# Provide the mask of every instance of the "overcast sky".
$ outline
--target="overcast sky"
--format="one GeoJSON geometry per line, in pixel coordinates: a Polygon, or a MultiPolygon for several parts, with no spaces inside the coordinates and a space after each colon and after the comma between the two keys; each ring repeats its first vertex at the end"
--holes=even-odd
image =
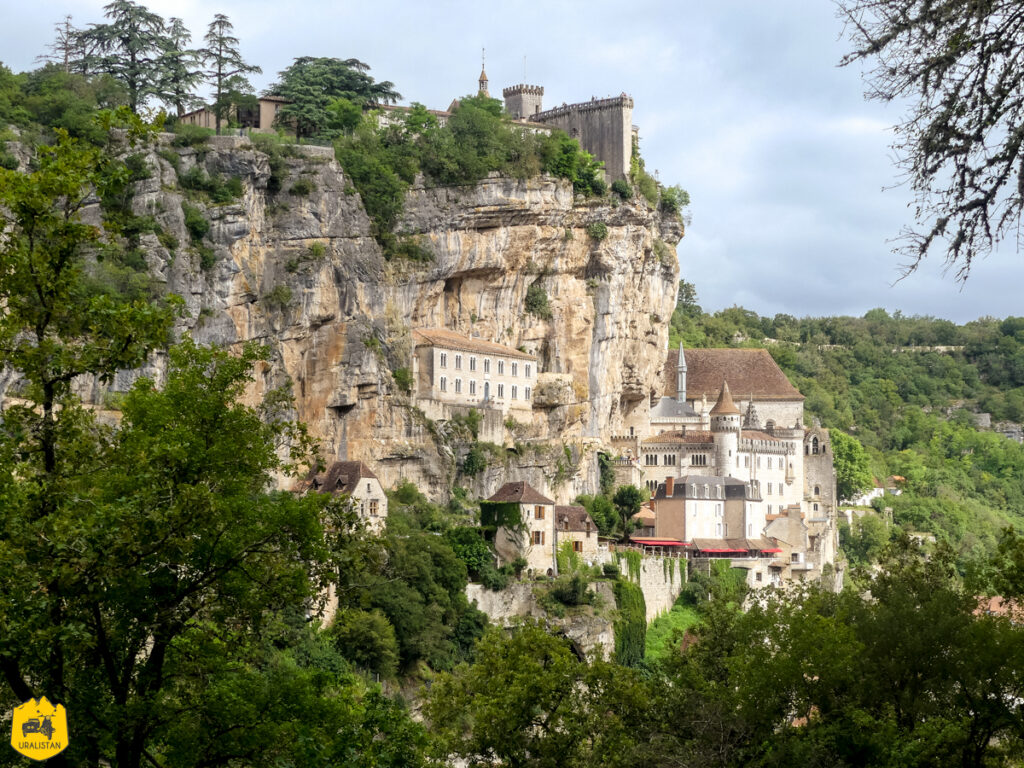
{"type": "MultiPolygon", "coordinates": [[[[835,66],[847,47],[830,0],[738,0],[487,2],[363,0],[152,0],[146,5],[164,16],[182,16],[198,41],[216,11],[231,17],[245,57],[265,70],[253,82],[261,89],[298,55],[354,57],[369,63],[376,79],[392,80],[405,99],[444,109],[452,98],[475,91],[483,46],[492,95],[517,82],[525,81],[545,87],[544,103],[551,106],[627,92],[634,97],[643,157],[663,183],[681,185],[692,194],[692,223],[678,249],[682,276],[696,285],[700,302],[707,311],[739,304],[764,315],[861,315],[873,306],[964,321],[981,316],[1024,315],[1018,295],[1024,283],[1024,262],[1013,245],[975,265],[965,286],[944,275],[938,258],[902,281],[890,241],[911,217],[905,188],[890,189],[898,180],[892,162],[889,127],[899,120],[900,108],[864,102],[860,70],[835,66]]],[[[100,0],[0,1],[0,61],[16,71],[27,69],[52,37],[52,25],[68,13],[79,27],[103,20],[100,0]]]]}

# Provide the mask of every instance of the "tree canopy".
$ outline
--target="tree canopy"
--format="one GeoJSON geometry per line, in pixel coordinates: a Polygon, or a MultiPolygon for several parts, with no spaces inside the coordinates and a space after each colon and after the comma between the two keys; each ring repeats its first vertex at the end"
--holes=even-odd
{"type": "Polygon", "coordinates": [[[864,63],[873,67],[867,73],[868,97],[884,101],[909,100],[909,110],[897,127],[896,158],[914,194],[917,228],[905,230],[900,251],[906,258],[905,269],[912,272],[928,254],[942,253],[961,281],[967,278],[975,258],[986,255],[1006,237],[1021,243],[1020,222],[1024,203],[1021,162],[1024,152],[1024,10],[1018,0],[991,0],[971,4],[958,0],[839,0],[837,8],[855,48],[841,60],[843,64],[864,63]]]}

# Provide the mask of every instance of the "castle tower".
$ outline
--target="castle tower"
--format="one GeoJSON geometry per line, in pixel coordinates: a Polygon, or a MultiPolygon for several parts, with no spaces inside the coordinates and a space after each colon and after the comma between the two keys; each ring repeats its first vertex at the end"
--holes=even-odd
{"type": "Polygon", "coordinates": [[[530,120],[532,115],[539,114],[543,109],[542,103],[544,91],[543,87],[534,85],[518,84],[503,89],[503,94],[506,112],[514,119],[530,120]]]}
{"type": "Polygon", "coordinates": [[[744,417],[743,427],[746,429],[757,430],[761,430],[760,420],[753,401],[753,393],[750,397],[746,413],[744,417]]]}
{"type": "Polygon", "coordinates": [[[687,366],[684,352],[683,343],[681,340],[679,346],[677,369],[677,402],[681,403],[685,403],[686,399],[686,384],[687,366]]]}
{"type": "Polygon", "coordinates": [[[482,68],[478,83],[479,88],[478,91],[478,95],[489,98],[488,84],[488,80],[485,68],[485,50],[482,48],[482,68]]]}
{"type": "Polygon", "coordinates": [[[723,382],[717,401],[710,413],[711,421],[711,429],[715,446],[716,462],[716,474],[723,476],[728,476],[734,473],[738,463],[738,455],[739,435],[741,427],[741,413],[734,403],[727,382],[723,382]]]}

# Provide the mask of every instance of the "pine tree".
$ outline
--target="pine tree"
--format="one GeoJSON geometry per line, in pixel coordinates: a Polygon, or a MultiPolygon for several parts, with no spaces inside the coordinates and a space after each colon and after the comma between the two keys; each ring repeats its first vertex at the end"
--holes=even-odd
{"type": "Polygon", "coordinates": [[[262,68],[245,63],[238,49],[239,40],[232,35],[233,26],[225,14],[216,14],[209,26],[205,39],[207,47],[201,51],[202,59],[210,66],[205,75],[214,89],[214,102],[213,107],[216,118],[216,133],[220,135],[222,122],[233,105],[237,105],[239,95],[252,94],[252,88],[246,77],[247,74],[262,73],[262,68]]]}
{"type": "Polygon", "coordinates": [[[202,59],[198,50],[188,48],[191,39],[191,34],[180,18],[169,18],[167,26],[158,96],[164,102],[174,108],[178,118],[202,102],[194,94],[195,89],[204,79],[205,75],[201,68],[202,59]]]}

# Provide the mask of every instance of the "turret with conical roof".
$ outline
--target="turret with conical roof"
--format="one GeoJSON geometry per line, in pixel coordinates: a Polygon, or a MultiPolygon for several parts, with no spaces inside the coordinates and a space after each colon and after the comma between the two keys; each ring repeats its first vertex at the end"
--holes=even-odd
{"type": "Polygon", "coordinates": [[[724,382],[716,402],[710,413],[711,421],[711,428],[716,449],[716,472],[721,475],[727,476],[733,473],[738,466],[738,456],[739,434],[741,427],[741,415],[732,398],[727,382],[724,382]]]}

